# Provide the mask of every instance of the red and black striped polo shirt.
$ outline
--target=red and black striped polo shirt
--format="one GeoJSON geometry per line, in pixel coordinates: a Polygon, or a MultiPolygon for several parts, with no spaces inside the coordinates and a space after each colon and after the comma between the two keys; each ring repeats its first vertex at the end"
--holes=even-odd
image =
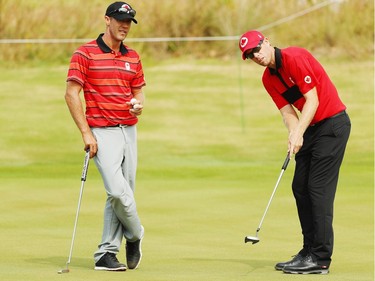
{"type": "Polygon", "coordinates": [[[129,113],[129,106],[125,103],[130,101],[133,96],[132,89],[137,88],[142,88],[147,83],[145,83],[143,70],[139,55],[133,50],[121,43],[120,52],[117,53],[111,50],[104,42],[102,38],[103,34],[100,34],[97,40],[92,41],[78,48],[74,53],[71,59],[68,74],[67,81],[74,81],[80,84],[83,88],[86,105],[86,117],[90,127],[98,127],[113,126],[118,124],[133,125],[137,123],[138,119],[129,113]]]}

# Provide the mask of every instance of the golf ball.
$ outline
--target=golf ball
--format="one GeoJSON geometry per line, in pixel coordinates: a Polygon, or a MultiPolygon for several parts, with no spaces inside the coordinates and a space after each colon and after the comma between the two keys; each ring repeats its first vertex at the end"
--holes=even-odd
{"type": "Polygon", "coordinates": [[[134,105],[135,104],[137,103],[137,99],[133,98],[130,100],[130,103],[134,105]]]}

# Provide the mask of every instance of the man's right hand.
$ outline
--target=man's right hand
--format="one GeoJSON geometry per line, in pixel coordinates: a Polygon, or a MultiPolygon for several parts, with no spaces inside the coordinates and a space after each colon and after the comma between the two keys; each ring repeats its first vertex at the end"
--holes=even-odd
{"type": "Polygon", "coordinates": [[[97,154],[98,148],[97,142],[94,136],[91,131],[88,132],[82,135],[83,141],[85,145],[84,148],[85,151],[89,150],[90,152],[90,158],[92,158],[97,154]]]}

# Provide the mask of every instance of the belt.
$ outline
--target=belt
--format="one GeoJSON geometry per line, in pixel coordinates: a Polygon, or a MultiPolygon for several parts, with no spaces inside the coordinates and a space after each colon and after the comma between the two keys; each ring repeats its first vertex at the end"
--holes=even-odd
{"type": "Polygon", "coordinates": [[[320,125],[327,121],[328,120],[336,118],[343,115],[346,115],[346,111],[344,110],[330,117],[324,119],[312,125],[311,126],[311,127],[320,125]]]}
{"type": "Polygon", "coordinates": [[[110,126],[111,127],[128,127],[131,125],[120,124],[116,124],[118,125],[110,126]]]}
{"type": "Polygon", "coordinates": [[[332,119],[346,114],[346,111],[344,110],[340,112],[326,119],[332,119]]]}
{"type": "Polygon", "coordinates": [[[91,127],[94,128],[114,128],[118,127],[123,128],[132,126],[133,125],[118,124],[109,126],[97,127],[91,127]]]}
{"type": "Polygon", "coordinates": [[[110,127],[114,128],[112,127],[118,127],[123,128],[130,127],[130,125],[120,124],[116,124],[118,125],[108,126],[108,127],[112,128],[110,127]]]}

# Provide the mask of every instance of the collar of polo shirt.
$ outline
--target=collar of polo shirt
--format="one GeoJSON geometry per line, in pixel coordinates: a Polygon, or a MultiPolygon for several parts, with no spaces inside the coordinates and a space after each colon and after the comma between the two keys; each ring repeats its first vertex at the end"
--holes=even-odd
{"type": "MultiPolygon", "coordinates": [[[[111,49],[107,46],[102,38],[102,36],[105,34],[103,33],[98,36],[97,40],[96,40],[99,47],[104,53],[111,53],[112,51],[112,49],[111,49]]],[[[124,45],[123,42],[121,42],[120,47],[120,51],[122,55],[124,55],[129,52],[128,51],[124,45]]]]}

